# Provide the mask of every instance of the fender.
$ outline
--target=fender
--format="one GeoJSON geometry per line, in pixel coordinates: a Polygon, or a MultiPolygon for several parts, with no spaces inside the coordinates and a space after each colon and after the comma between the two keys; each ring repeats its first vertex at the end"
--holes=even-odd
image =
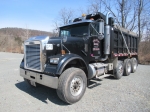
{"type": "Polygon", "coordinates": [[[63,71],[66,66],[70,61],[75,60],[76,60],[76,59],[81,61],[84,65],[86,69],[84,70],[86,71],[84,71],[87,76],[88,74],[88,68],[86,63],[83,58],[75,54],[67,54],[63,56],[64,57],[60,59],[62,60],[60,60],[58,65],[57,66],[56,74],[60,75],[60,73],[61,75],[63,71]]]}

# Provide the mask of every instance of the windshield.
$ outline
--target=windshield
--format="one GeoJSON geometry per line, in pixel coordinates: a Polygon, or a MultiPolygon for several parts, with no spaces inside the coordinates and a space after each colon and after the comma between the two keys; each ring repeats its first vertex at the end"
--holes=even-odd
{"type": "Polygon", "coordinates": [[[88,35],[88,27],[89,23],[84,24],[86,23],[82,24],[84,23],[80,24],[78,24],[64,27],[60,28],[60,36],[65,37],[63,36],[72,37],[70,36],[82,37],[88,35]]]}

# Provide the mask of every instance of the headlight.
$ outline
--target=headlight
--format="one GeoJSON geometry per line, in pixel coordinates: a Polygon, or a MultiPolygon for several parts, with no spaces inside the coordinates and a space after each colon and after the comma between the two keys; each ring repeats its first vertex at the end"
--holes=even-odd
{"type": "Polygon", "coordinates": [[[46,50],[53,50],[53,44],[46,44],[46,50]]]}
{"type": "Polygon", "coordinates": [[[59,58],[51,58],[50,61],[50,63],[54,64],[58,64],[59,58]]]}

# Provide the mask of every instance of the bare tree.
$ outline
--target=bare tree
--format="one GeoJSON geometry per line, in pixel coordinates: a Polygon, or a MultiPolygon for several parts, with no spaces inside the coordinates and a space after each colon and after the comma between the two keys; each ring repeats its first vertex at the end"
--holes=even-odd
{"type": "Polygon", "coordinates": [[[92,11],[90,12],[97,12],[101,11],[101,0],[89,0],[90,4],[90,7],[92,11]]]}
{"type": "Polygon", "coordinates": [[[28,25],[26,25],[26,39],[28,39],[30,35],[29,28],[28,30],[28,25]]]}
{"type": "Polygon", "coordinates": [[[117,17],[119,21],[120,22],[122,27],[131,30],[129,31],[133,31],[136,27],[137,12],[136,7],[134,7],[134,1],[132,0],[116,0],[116,9],[118,14],[117,17]]]}
{"type": "Polygon", "coordinates": [[[59,27],[60,25],[58,21],[56,20],[54,20],[53,23],[54,29],[52,31],[52,36],[54,37],[58,36],[59,32],[59,27]]]}
{"type": "Polygon", "coordinates": [[[73,16],[73,10],[72,9],[68,9],[64,8],[60,10],[59,13],[59,18],[61,19],[57,20],[57,19],[53,21],[54,30],[53,28],[52,32],[52,36],[55,36],[53,37],[58,36],[59,30],[59,26],[68,24],[69,22],[69,20],[71,20],[73,16]]]}
{"type": "Polygon", "coordinates": [[[91,7],[88,7],[88,6],[84,9],[80,7],[79,10],[81,12],[81,16],[83,14],[88,14],[93,13],[91,11],[91,7]]]}
{"type": "Polygon", "coordinates": [[[118,13],[118,20],[120,18],[121,19],[121,23],[122,27],[126,28],[125,27],[125,24],[126,16],[129,12],[129,8],[130,9],[129,7],[127,11],[124,10],[128,8],[124,8],[127,6],[127,1],[123,0],[117,0],[117,5],[118,5],[117,9],[118,13]]]}
{"type": "Polygon", "coordinates": [[[27,24],[26,23],[26,28],[22,30],[23,36],[22,40],[25,40],[29,38],[30,36],[30,32],[27,24]]]}
{"type": "Polygon", "coordinates": [[[60,14],[61,22],[64,24],[62,25],[68,24],[69,20],[72,19],[73,15],[73,10],[72,9],[68,9],[65,8],[61,9],[59,13],[60,14]]]}
{"type": "Polygon", "coordinates": [[[137,4],[138,16],[138,31],[140,39],[141,41],[141,16],[143,9],[143,0],[137,0],[137,4]]]}

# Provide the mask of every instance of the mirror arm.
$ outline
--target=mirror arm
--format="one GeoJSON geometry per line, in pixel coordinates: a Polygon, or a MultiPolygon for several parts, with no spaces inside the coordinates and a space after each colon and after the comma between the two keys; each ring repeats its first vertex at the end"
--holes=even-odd
{"type": "Polygon", "coordinates": [[[98,33],[97,31],[92,24],[91,22],[90,24],[97,34],[99,35],[99,31],[98,33]]]}
{"type": "MultiPolygon", "coordinates": [[[[101,34],[96,30],[92,24],[91,22],[90,24],[95,31],[98,35],[98,37],[101,41],[104,37],[103,38],[99,38],[99,36],[103,35],[101,34]]],[[[94,21],[93,23],[95,23],[94,21]]]]}

